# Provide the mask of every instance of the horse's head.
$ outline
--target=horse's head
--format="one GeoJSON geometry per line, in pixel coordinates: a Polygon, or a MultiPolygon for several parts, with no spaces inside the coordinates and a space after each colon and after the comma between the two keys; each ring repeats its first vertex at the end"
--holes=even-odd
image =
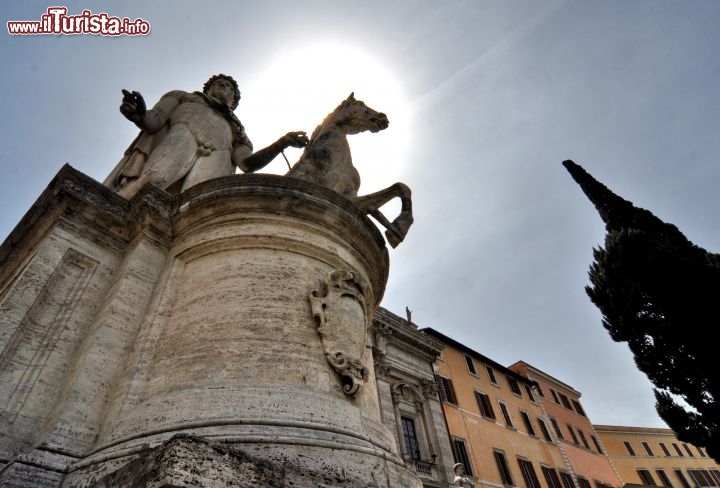
{"type": "Polygon", "coordinates": [[[383,113],[377,111],[369,107],[363,102],[355,99],[353,91],[348,98],[341,103],[335,111],[335,120],[337,124],[345,129],[347,134],[355,134],[366,131],[376,132],[386,129],[389,124],[388,117],[383,113]]]}

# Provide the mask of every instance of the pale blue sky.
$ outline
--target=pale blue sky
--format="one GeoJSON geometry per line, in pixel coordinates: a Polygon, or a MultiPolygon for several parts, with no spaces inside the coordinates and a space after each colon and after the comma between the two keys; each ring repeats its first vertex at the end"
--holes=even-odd
{"type": "MultiPolygon", "coordinates": [[[[0,44],[2,129],[0,133],[0,236],[3,240],[64,163],[102,181],[137,132],[118,112],[122,88],[142,91],[150,105],[169,89],[198,90],[210,75],[223,71],[237,78],[244,96],[236,112],[258,148],[288,130],[313,130],[289,115],[296,110],[316,121],[351,91],[390,118],[390,128],[381,133],[351,137],[355,164],[365,182],[360,194],[402,180],[412,188],[415,222],[404,244],[390,252],[391,271],[383,306],[401,316],[408,305],[418,326],[430,326],[507,366],[521,359],[582,391],[585,409],[596,424],[665,426],[655,413],[650,382],[636,370],[627,345],[613,343],[601,325],[600,315],[584,293],[593,247],[603,242],[604,230],[598,215],[560,163],[572,158],[618,194],[679,227],[691,241],[711,251],[720,251],[720,228],[717,224],[720,92],[720,2],[709,0],[686,1],[432,1],[188,2],[88,1],[63,3],[73,15],[85,9],[120,17],[142,18],[151,24],[150,36],[114,38],[94,36],[3,36],[0,44]],[[330,102],[311,88],[332,92],[330,102]]],[[[38,20],[51,4],[32,0],[0,6],[3,20],[38,20]]],[[[285,164],[280,158],[265,171],[282,172],[285,164]]]]}

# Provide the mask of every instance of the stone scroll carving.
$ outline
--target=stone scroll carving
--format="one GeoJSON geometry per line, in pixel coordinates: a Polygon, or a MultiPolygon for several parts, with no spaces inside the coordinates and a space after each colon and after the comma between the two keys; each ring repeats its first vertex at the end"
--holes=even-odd
{"type": "Polygon", "coordinates": [[[367,326],[369,313],[362,286],[351,272],[343,270],[335,270],[328,274],[322,290],[313,290],[309,297],[313,315],[317,322],[317,330],[321,338],[325,355],[328,362],[341,378],[344,394],[355,396],[367,380],[369,371],[362,360],[366,342],[367,326]]]}

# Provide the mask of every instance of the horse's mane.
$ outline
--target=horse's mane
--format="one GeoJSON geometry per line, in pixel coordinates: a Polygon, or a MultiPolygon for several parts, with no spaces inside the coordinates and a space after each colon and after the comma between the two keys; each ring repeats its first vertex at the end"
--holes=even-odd
{"type": "Polygon", "coordinates": [[[313,131],[310,137],[309,141],[308,146],[314,141],[319,132],[326,124],[329,121],[337,114],[337,112],[346,106],[352,101],[355,101],[353,91],[347,99],[342,101],[336,108],[325,117],[322,121],[313,131]]]}

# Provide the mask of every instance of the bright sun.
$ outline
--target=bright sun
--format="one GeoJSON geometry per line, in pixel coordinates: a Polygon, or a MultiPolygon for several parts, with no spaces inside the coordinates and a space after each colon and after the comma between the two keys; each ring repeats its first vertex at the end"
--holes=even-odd
{"type": "MultiPolygon", "coordinates": [[[[388,69],[377,60],[357,48],[327,42],[305,46],[271,61],[247,86],[241,86],[243,97],[236,111],[256,149],[261,149],[288,131],[303,130],[310,136],[315,127],[342,101],[352,92],[370,107],[387,114],[390,122],[389,128],[377,133],[365,133],[348,136],[353,162],[361,176],[360,196],[394,184],[405,165],[409,139],[409,111],[401,88],[388,69]]],[[[283,174],[289,169],[282,155],[261,171],[265,173],[283,174]]],[[[284,152],[292,166],[301,154],[299,149],[289,148],[284,152]]]]}

